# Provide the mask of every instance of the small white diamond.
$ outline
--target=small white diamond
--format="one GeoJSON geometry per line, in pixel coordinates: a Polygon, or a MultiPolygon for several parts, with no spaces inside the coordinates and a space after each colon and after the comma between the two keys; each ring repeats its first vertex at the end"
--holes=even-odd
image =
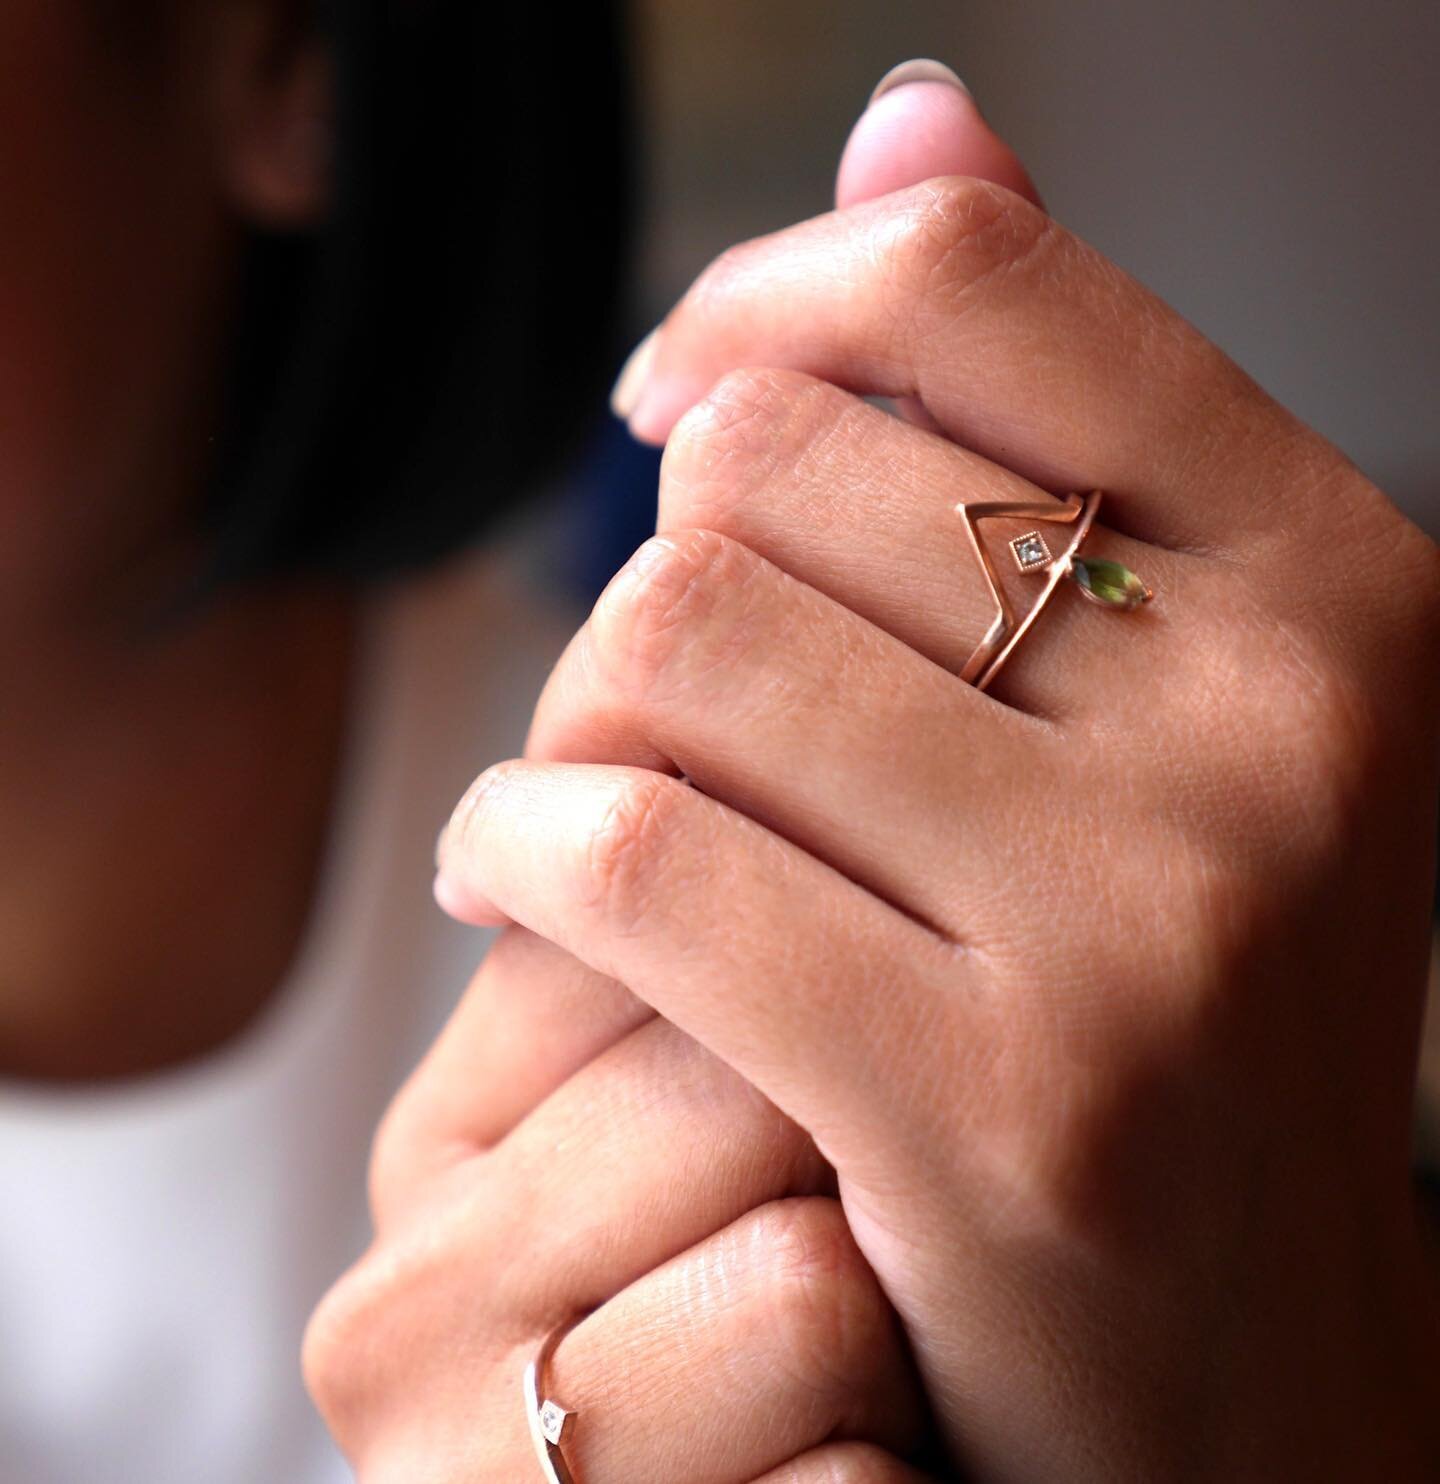
{"type": "Polygon", "coordinates": [[[1049,561],[1050,553],[1046,544],[1038,532],[1031,532],[1016,538],[1010,544],[1020,570],[1025,570],[1049,561]]]}
{"type": "Polygon", "coordinates": [[[539,1418],[542,1431],[549,1442],[553,1444],[559,1444],[566,1421],[570,1414],[551,1400],[547,1400],[540,1409],[539,1418]]]}

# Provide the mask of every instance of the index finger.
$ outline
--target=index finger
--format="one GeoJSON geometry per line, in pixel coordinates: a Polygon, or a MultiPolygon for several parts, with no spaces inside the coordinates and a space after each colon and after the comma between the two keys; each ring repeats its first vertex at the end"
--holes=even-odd
{"type": "Polygon", "coordinates": [[[1133,536],[1181,549],[1216,551],[1245,546],[1247,533],[1270,533],[1284,492],[1294,486],[1296,452],[1324,467],[1344,458],[1261,391],[1245,373],[1176,312],[1036,206],[1001,185],[951,175],[823,216],[729,250],[707,269],[661,327],[646,381],[629,423],[636,436],[659,443],[723,373],[746,365],[796,369],[859,393],[917,398],[949,437],[1056,493],[1097,488],[1107,490],[1107,523],[1133,536]]]}

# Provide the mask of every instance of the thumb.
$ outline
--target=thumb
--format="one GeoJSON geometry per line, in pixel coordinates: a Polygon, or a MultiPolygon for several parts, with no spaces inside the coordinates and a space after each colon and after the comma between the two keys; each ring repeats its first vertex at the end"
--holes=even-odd
{"type": "Polygon", "coordinates": [[[849,136],[838,171],[835,203],[842,208],[943,175],[966,175],[985,179],[1013,190],[1040,206],[1040,196],[1018,157],[984,120],[971,94],[953,70],[934,60],[919,59],[902,63],[884,76],[849,136]]]}

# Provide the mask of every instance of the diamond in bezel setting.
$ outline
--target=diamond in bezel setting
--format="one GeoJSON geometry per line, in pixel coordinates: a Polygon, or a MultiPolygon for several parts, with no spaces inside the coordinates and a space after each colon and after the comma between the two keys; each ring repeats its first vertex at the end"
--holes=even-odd
{"type": "Polygon", "coordinates": [[[539,1412],[539,1420],[542,1432],[549,1442],[558,1445],[564,1433],[566,1421],[571,1414],[548,1398],[542,1405],[539,1412]]]}
{"type": "Polygon", "coordinates": [[[1051,560],[1051,554],[1043,537],[1037,530],[1015,537],[1009,544],[1018,567],[1023,572],[1048,564],[1051,560]]]}

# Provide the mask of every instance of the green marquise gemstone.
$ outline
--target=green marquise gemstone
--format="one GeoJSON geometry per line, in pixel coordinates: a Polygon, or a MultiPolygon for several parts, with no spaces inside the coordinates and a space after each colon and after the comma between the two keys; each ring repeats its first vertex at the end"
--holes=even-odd
{"type": "Polygon", "coordinates": [[[1104,559],[1078,555],[1071,558],[1069,574],[1088,598],[1106,605],[1124,609],[1134,609],[1154,596],[1137,575],[1120,563],[1104,559]]]}

